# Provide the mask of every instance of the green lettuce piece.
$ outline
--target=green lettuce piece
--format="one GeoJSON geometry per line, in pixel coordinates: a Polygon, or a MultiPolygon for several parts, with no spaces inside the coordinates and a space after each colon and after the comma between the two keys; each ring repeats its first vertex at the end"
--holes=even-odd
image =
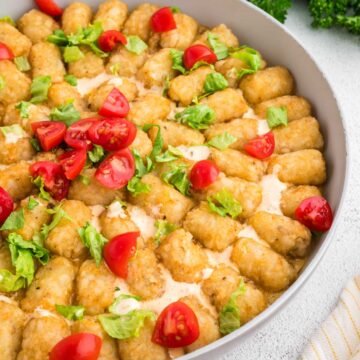
{"type": "Polygon", "coordinates": [[[113,314],[120,315],[122,315],[117,313],[117,308],[120,303],[124,300],[129,299],[133,299],[137,301],[139,301],[142,299],[138,296],[136,296],[128,294],[121,294],[115,298],[113,302],[108,308],[109,312],[113,314]]]}
{"type": "Polygon", "coordinates": [[[181,193],[186,196],[190,196],[190,181],[187,174],[186,170],[187,166],[182,164],[178,164],[180,165],[173,165],[170,170],[162,174],[162,179],[167,183],[173,186],[181,193]]]}
{"type": "Polygon", "coordinates": [[[83,58],[84,56],[83,52],[82,52],[78,46],[66,46],[63,52],[63,56],[64,60],[66,63],[70,63],[75,62],[83,58]]]}
{"type": "Polygon", "coordinates": [[[183,111],[175,115],[175,120],[176,120],[193,128],[199,130],[205,130],[214,122],[215,118],[215,112],[211,108],[206,105],[202,104],[196,104],[198,105],[189,106],[183,111]]]}
{"type": "Polygon", "coordinates": [[[209,208],[214,212],[218,214],[223,217],[229,214],[232,218],[236,218],[242,211],[242,207],[240,203],[236,200],[230,192],[224,189],[212,196],[207,198],[209,208]]]}
{"type": "Polygon", "coordinates": [[[32,197],[30,197],[28,203],[28,207],[27,205],[28,210],[32,210],[38,206],[39,204],[39,202],[35,199],[32,197]]]}
{"type": "Polygon", "coordinates": [[[56,311],[67,319],[72,321],[81,320],[83,319],[84,315],[85,308],[82,306],[72,306],[60,305],[56,304],[55,307],[56,311]]]}
{"type": "Polygon", "coordinates": [[[25,221],[24,216],[24,209],[22,208],[20,209],[12,212],[8,217],[1,227],[0,230],[19,230],[23,228],[24,226],[25,221]]]}
{"type": "Polygon", "coordinates": [[[0,90],[3,90],[6,86],[6,82],[4,77],[0,75],[0,90]]]}
{"type": "Polygon", "coordinates": [[[16,57],[14,58],[14,62],[17,67],[19,71],[24,72],[28,71],[32,68],[31,67],[28,61],[27,57],[23,56],[19,56],[21,57],[16,57]]]}
{"type": "Polygon", "coordinates": [[[144,326],[145,319],[148,318],[154,321],[156,318],[155,314],[151,311],[145,310],[134,310],[124,315],[103,315],[97,316],[103,328],[110,337],[117,339],[122,340],[134,337],[139,337],[141,328],[144,326]]]}
{"type": "Polygon", "coordinates": [[[183,157],[183,153],[178,149],[177,148],[170,145],[169,145],[167,150],[163,153],[156,156],[155,161],[159,163],[170,162],[178,159],[179,158],[183,157]]]}
{"type": "Polygon", "coordinates": [[[29,118],[29,108],[31,105],[31,103],[29,102],[22,101],[14,107],[20,111],[20,117],[23,118],[29,118]]]}
{"type": "Polygon", "coordinates": [[[267,110],[267,120],[268,126],[272,129],[274,128],[282,125],[287,126],[288,124],[287,112],[287,108],[285,107],[268,107],[267,110]]]}
{"type": "Polygon", "coordinates": [[[227,46],[223,43],[224,42],[219,41],[219,36],[213,33],[209,32],[208,35],[208,42],[211,48],[214,52],[216,55],[218,60],[221,60],[227,58],[229,54],[227,46]]]}
{"type": "Polygon", "coordinates": [[[81,118],[80,112],[75,108],[72,102],[68,103],[63,105],[61,105],[51,110],[50,116],[51,120],[56,120],[64,122],[66,125],[68,127],[81,118]]]}
{"type": "Polygon", "coordinates": [[[30,101],[31,103],[36,104],[46,101],[48,98],[48,91],[52,83],[51,77],[49,76],[38,76],[33,79],[31,86],[31,93],[32,97],[30,101]]]}
{"type": "Polygon", "coordinates": [[[105,156],[105,152],[103,148],[99,145],[93,144],[93,149],[87,153],[88,157],[92,163],[97,163],[101,161],[104,157],[105,156]]]}
{"type": "Polygon", "coordinates": [[[172,232],[176,230],[177,228],[177,226],[165,220],[156,220],[155,224],[156,230],[155,237],[154,235],[154,240],[156,245],[159,246],[163,238],[164,238],[172,232]]]}
{"type": "Polygon", "coordinates": [[[207,144],[220,150],[224,150],[226,149],[232,144],[237,141],[237,138],[234,136],[226,132],[223,133],[214,137],[209,140],[207,144]]]}
{"type": "Polygon", "coordinates": [[[1,132],[2,132],[5,137],[8,135],[12,134],[20,136],[24,136],[26,134],[25,132],[20,125],[16,124],[14,124],[12,125],[0,127],[1,132]]]}
{"type": "Polygon", "coordinates": [[[229,86],[228,82],[223,75],[217,72],[215,72],[207,75],[205,80],[204,87],[204,93],[207,94],[211,94],[225,89],[229,86]]]}
{"type": "Polygon", "coordinates": [[[45,190],[45,187],[43,178],[40,176],[39,176],[33,180],[34,185],[39,189],[39,197],[44,200],[47,201],[49,201],[51,198],[50,194],[45,190]]]}
{"type": "Polygon", "coordinates": [[[64,76],[64,80],[69,83],[69,84],[73,86],[77,86],[77,79],[74,75],[68,74],[64,76]]]}
{"type": "Polygon", "coordinates": [[[231,57],[238,59],[244,62],[248,67],[248,68],[241,69],[238,73],[238,77],[241,78],[245,75],[250,74],[257,72],[260,68],[261,64],[261,57],[260,53],[256,50],[252,48],[245,46],[243,46],[236,49],[231,53],[231,57]]]}
{"type": "Polygon", "coordinates": [[[97,266],[99,266],[102,259],[102,252],[103,248],[107,241],[105,237],[101,235],[93,225],[87,222],[84,227],[77,230],[83,243],[89,250],[91,255],[94,259],[97,266]]]}
{"type": "Polygon", "coordinates": [[[13,292],[25,287],[26,283],[25,278],[19,275],[13,274],[9,271],[5,269],[0,269],[0,291],[3,292],[13,292]]]}
{"type": "Polygon", "coordinates": [[[170,50],[170,55],[172,59],[172,69],[176,70],[183,74],[185,74],[187,71],[183,64],[183,57],[184,51],[173,49],[170,50]]]}
{"type": "Polygon", "coordinates": [[[135,35],[131,35],[127,36],[127,43],[125,46],[125,48],[129,51],[134,53],[138,55],[145,51],[147,48],[148,47],[146,43],[139,37],[135,35]]]}
{"type": "Polygon", "coordinates": [[[0,22],[5,22],[15,27],[16,25],[15,21],[9,16],[5,16],[1,18],[0,17],[0,22]]]}

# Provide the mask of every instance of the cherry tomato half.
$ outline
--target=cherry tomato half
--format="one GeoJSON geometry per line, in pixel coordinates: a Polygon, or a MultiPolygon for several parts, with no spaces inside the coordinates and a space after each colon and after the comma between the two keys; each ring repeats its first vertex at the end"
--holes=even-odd
{"type": "Polygon", "coordinates": [[[66,178],[70,180],[74,180],[81,172],[85,165],[87,157],[87,153],[85,149],[77,149],[70,151],[66,152],[60,155],[58,159],[64,171],[66,178]]]}
{"type": "Polygon", "coordinates": [[[114,153],[105,158],[98,168],[95,174],[96,179],[105,187],[112,189],[119,189],[125,186],[134,175],[135,171],[135,163],[134,158],[130,150],[128,148],[121,150],[114,153]]]}
{"type": "Polygon", "coordinates": [[[14,208],[14,203],[12,198],[8,192],[0,186],[0,226],[4,223],[13,210],[14,208]]]}
{"type": "Polygon", "coordinates": [[[172,30],[177,28],[177,27],[172,11],[170,7],[163,7],[155,12],[152,16],[151,19],[151,27],[154,32],[164,32],[172,30]]]}
{"type": "Polygon", "coordinates": [[[249,142],[244,145],[244,150],[250,155],[254,157],[259,159],[263,159],[267,158],[273,154],[275,147],[275,140],[273,132],[269,132],[267,133],[249,141],[249,142]]]}
{"type": "Polygon", "coordinates": [[[295,218],[301,223],[313,231],[325,232],[329,230],[332,224],[333,220],[333,215],[332,210],[328,202],[323,197],[319,196],[313,196],[302,201],[295,211],[295,218]]]}
{"type": "Polygon", "coordinates": [[[66,126],[63,122],[53,121],[41,121],[39,122],[35,122],[31,123],[31,127],[34,133],[38,139],[40,143],[43,150],[48,151],[59,145],[63,141],[66,131],[66,126]]]}
{"type": "Polygon", "coordinates": [[[98,40],[98,44],[101,50],[105,52],[110,52],[115,48],[116,44],[120,43],[124,45],[128,44],[127,43],[127,39],[120,31],[114,30],[107,30],[109,31],[104,31],[100,36],[98,40]]]}
{"type": "Polygon", "coordinates": [[[62,166],[60,164],[49,161],[40,161],[35,163],[30,166],[30,172],[31,176],[35,179],[40,176],[44,182],[44,187],[46,191],[50,193],[50,194],[54,199],[59,201],[63,199],[67,196],[70,184],[69,180],[65,176],[62,166]]]}
{"type": "Polygon", "coordinates": [[[196,190],[205,188],[214,182],[217,178],[220,172],[218,168],[215,163],[210,160],[203,160],[196,163],[190,171],[189,178],[193,188],[196,190]]]}
{"type": "Polygon", "coordinates": [[[103,120],[96,122],[92,124],[88,131],[88,137],[94,144],[101,145],[105,150],[110,151],[115,151],[123,149],[129,146],[134,140],[136,136],[137,130],[136,126],[131,122],[125,119],[103,119],[103,120]]]}
{"type": "Polygon", "coordinates": [[[54,17],[62,15],[63,11],[63,9],[58,6],[53,0],[35,0],[36,3],[41,11],[49,15],[54,17]]]}
{"type": "Polygon", "coordinates": [[[67,129],[64,140],[68,145],[76,149],[86,148],[87,150],[91,150],[93,146],[92,146],[91,142],[88,137],[87,130],[95,123],[101,119],[95,118],[86,118],[88,119],[83,119],[75,122],[67,129]]]}
{"type": "Polygon", "coordinates": [[[14,55],[11,49],[5,44],[0,42],[0,60],[10,60],[14,59],[14,55]]]}
{"type": "Polygon", "coordinates": [[[107,97],[104,103],[98,112],[100,116],[109,117],[120,117],[118,118],[126,117],[130,109],[128,101],[124,95],[115,87],[114,87],[107,97]]]}
{"type": "Polygon", "coordinates": [[[196,44],[198,45],[193,45],[187,48],[184,53],[183,57],[183,61],[185,66],[187,69],[191,69],[197,62],[202,61],[212,64],[216,62],[217,61],[217,57],[215,53],[209,48],[207,46],[200,44],[196,44]]]}
{"type": "Polygon", "coordinates": [[[104,247],[104,258],[108,266],[113,273],[119,277],[126,279],[128,274],[128,263],[131,258],[135,255],[136,251],[136,243],[137,239],[140,235],[140,232],[128,232],[117,236],[110,240],[104,247]]]}
{"type": "Polygon", "coordinates": [[[167,306],[160,314],[157,320],[152,337],[153,342],[165,347],[174,348],[188,346],[197,340],[199,336],[199,326],[197,317],[193,310],[187,305],[181,301],[177,301],[167,306]]]}
{"type": "Polygon", "coordinates": [[[97,360],[99,356],[101,349],[102,345],[102,341],[100,337],[94,334],[88,333],[76,333],[65,338],[58,342],[53,348],[50,353],[49,360],[97,360]]]}

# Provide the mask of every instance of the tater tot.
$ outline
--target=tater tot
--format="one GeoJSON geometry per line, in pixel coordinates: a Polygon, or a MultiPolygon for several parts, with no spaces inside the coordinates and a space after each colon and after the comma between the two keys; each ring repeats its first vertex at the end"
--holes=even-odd
{"type": "Polygon", "coordinates": [[[242,227],[240,223],[229,217],[223,217],[211,211],[208,207],[207,203],[203,202],[199,207],[190,211],[186,216],[183,225],[185,230],[189,231],[193,235],[195,239],[202,243],[206,248],[217,251],[223,251],[228,246],[233,243],[242,227]]]}
{"type": "Polygon", "coordinates": [[[127,16],[128,8],[127,4],[121,1],[117,0],[107,0],[100,4],[97,12],[94,18],[94,22],[98,21],[101,22],[104,31],[111,30],[121,30],[125,21],[127,16]]]}
{"type": "Polygon", "coordinates": [[[194,342],[186,347],[187,352],[191,352],[219,339],[220,337],[219,327],[217,319],[212,315],[208,309],[203,306],[195,296],[187,296],[179,299],[179,300],[189,306],[194,312],[197,317],[199,325],[199,331],[200,333],[198,339],[194,342]]]}
{"type": "Polygon", "coordinates": [[[136,35],[140,37],[143,41],[147,41],[150,35],[151,28],[150,27],[150,19],[153,14],[159,7],[156,5],[148,3],[143,3],[137,7],[134,11],[132,11],[125,23],[123,30],[124,34],[129,35],[136,35]]]}
{"type": "Polygon", "coordinates": [[[223,60],[217,61],[215,64],[215,70],[220,73],[226,78],[228,82],[230,87],[235,88],[238,86],[240,80],[238,74],[241,69],[248,68],[248,66],[244,61],[234,58],[230,57],[223,60]]]}
{"type": "Polygon", "coordinates": [[[19,163],[13,164],[5,168],[0,170],[0,186],[4,188],[10,195],[14,200],[20,200],[24,198],[30,194],[34,188],[29,171],[29,164],[25,161],[20,161],[19,163]]]}
{"type": "Polygon", "coordinates": [[[72,334],[79,333],[89,333],[94,334],[101,338],[102,344],[98,359],[99,360],[117,360],[118,356],[116,340],[110,337],[103,329],[101,325],[98,321],[96,317],[85,316],[84,319],[74,322],[71,328],[72,334]]]}
{"type": "Polygon", "coordinates": [[[239,46],[239,42],[237,38],[231,30],[225,24],[221,24],[203,33],[196,39],[196,43],[201,43],[207,45],[205,46],[209,46],[208,39],[209,33],[210,33],[217,36],[218,40],[219,41],[225,44],[227,47],[234,48],[239,46]]]}
{"type": "Polygon", "coordinates": [[[78,78],[83,78],[85,77],[90,78],[95,77],[101,73],[105,72],[104,60],[91,51],[81,46],[81,50],[85,56],[80,59],[74,62],[68,63],[68,70],[70,74],[75,76],[78,78]]]}
{"type": "Polygon", "coordinates": [[[22,160],[31,160],[34,155],[35,155],[35,151],[30,142],[30,139],[27,137],[21,138],[14,142],[9,142],[6,137],[0,130],[0,164],[9,164],[16,163],[22,160]]]}
{"type": "Polygon", "coordinates": [[[226,149],[222,151],[212,148],[211,153],[212,158],[220,170],[229,176],[239,177],[249,181],[256,182],[260,181],[262,177],[265,173],[266,167],[265,163],[255,158],[245,154],[239,151],[231,149],[226,149]]]}
{"type": "Polygon", "coordinates": [[[19,307],[14,303],[8,303],[0,300],[0,338],[1,358],[4,360],[16,360],[17,353],[19,352],[21,345],[22,334],[26,319],[25,315],[19,307]]]}
{"type": "Polygon", "coordinates": [[[318,121],[312,117],[308,117],[290,122],[287,126],[283,126],[272,129],[275,137],[275,152],[281,154],[307,149],[316,149],[320,150],[323,148],[324,142],[322,135],[320,131],[318,121]]]}
{"type": "Polygon", "coordinates": [[[203,282],[202,287],[203,292],[212,300],[218,311],[221,311],[223,307],[227,304],[233,292],[236,291],[242,281],[245,283],[245,293],[240,295],[236,299],[236,303],[240,313],[240,318],[241,324],[245,324],[261,312],[266,308],[266,300],[264,295],[261,290],[260,290],[250,282],[240,276],[236,270],[224,264],[221,264],[213,271],[210,277],[203,282]]]}
{"type": "Polygon", "coordinates": [[[174,48],[184,50],[191,45],[196,35],[198,29],[198,25],[196,21],[191,17],[183,13],[174,13],[174,19],[176,23],[176,29],[168,31],[162,32],[160,38],[160,44],[162,48],[174,48]]]}
{"type": "Polygon", "coordinates": [[[204,132],[205,136],[208,141],[214,137],[222,134],[226,132],[231,135],[232,135],[238,139],[228,147],[238,150],[242,150],[245,143],[252,139],[256,137],[258,133],[258,121],[254,119],[242,118],[244,119],[236,119],[226,123],[218,123],[211,126],[204,132]]]}
{"type": "Polygon", "coordinates": [[[307,149],[277,156],[271,159],[267,171],[270,173],[278,171],[278,176],[281,181],[291,183],[297,185],[322,185],[326,180],[326,164],[323,155],[319,150],[307,149]]]}
{"type": "Polygon", "coordinates": [[[66,71],[63,63],[61,59],[61,53],[59,48],[55,45],[51,43],[47,42],[40,42],[32,46],[29,58],[30,63],[32,67],[32,77],[43,76],[50,76],[53,83],[60,82],[62,81],[66,71]]]}
{"type": "Polygon", "coordinates": [[[74,2],[67,6],[62,15],[62,28],[67,35],[71,34],[75,34],[79,29],[87,27],[90,23],[92,16],[92,11],[90,6],[85,3],[81,2],[74,2]]]}
{"type": "Polygon", "coordinates": [[[172,58],[170,54],[172,49],[168,48],[164,48],[150,57],[139,70],[137,74],[137,79],[143,83],[145,87],[150,88],[154,86],[163,86],[165,79],[171,79],[175,77],[176,73],[172,68],[173,64],[172,58]]]}
{"type": "Polygon", "coordinates": [[[107,206],[116,198],[124,199],[124,190],[116,190],[107,188],[101,185],[94,176],[96,169],[92,168],[93,169],[87,169],[82,172],[82,175],[86,178],[90,180],[89,184],[85,184],[78,178],[73,181],[70,186],[68,198],[74,200],[83,201],[87,206],[100,205],[107,206]]]}
{"type": "Polygon", "coordinates": [[[311,106],[309,102],[305,98],[297,96],[293,96],[287,95],[288,96],[283,96],[273,99],[262,102],[258,104],[253,108],[257,116],[261,118],[266,118],[267,113],[267,109],[271,107],[285,107],[287,111],[287,115],[288,121],[291,121],[307,117],[311,115],[311,106]]]}
{"type": "Polygon", "coordinates": [[[137,249],[136,253],[129,263],[128,268],[128,275],[127,282],[133,292],[144,300],[154,299],[162,296],[165,290],[165,281],[162,273],[161,268],[153,251],[147,248],[142,249],[137,249]]]}
{"type": "Polygon", "coordinates": [[[195,197],[202,200],[206,200],[208,196],[212,196],[224,189],[228,190],[233,196],[242,206],[242,211],[239,216],[239,218],[243,219],[247,218],[252,215],[260,204],[262,200],[262,189],[260,185],[256,183],[249,182],[239,178],[231,177],[226,177],[221,173],[217,180],[205,189],[201,191],[194,193],[195,197]]]}
{"type": "Polygon", "coordinates": [[[288,287],[295,278],[295,271],[292,266],[288,263],[284,257],[278,254],[269,247],[250,238],[240,238],[235,244],[231,256],[231,260],[236,264],[239,269],[241,274],[243,274],[268,290],[273,291],[280,291],[288,287]]]}
{"type": "MultiPolygon", "coordinates": [[[[178,146],[182,145],[186,146],[199,145],[204,143],[205,139],[203,135],[199,131],[190,128],[184,125],[169,121],[160,121],[155,124],[160,126],[161,133],[164,143],[164,148],[166,148],[170,145],[174,146],[178,146]]],[[[149,130],[149,136],[154,144],[158,131],[158,127],[154,127],[149,130]]]]}
{"type": "Polygon", "coordinates": [[[152,149],[153,148],[151,139],[148,136],[143,130],[139,129],[137,129],[137,133],[135,139],[131,145],[130,144],[130,149],[132,150],[136,149],[139,153],[142,158],[144,158],[151,153],[152,149]]]}
{"type": "Polygon", "coordinates": [[[86,103],[85,101],[75,87],[66,82],[62,82],[54,84],[50,87],[48,93],[48,97],[50,104],[54,107],[58,107],[58,106],[66,104],[68,101],[73,100],[73,104],[76,109],[80,111],[87,109],[86,103]]]}
{"type": "Polygon", "coordinates": [[[301,186],[293,186],[286,189],[282,192],[281,197],[281,210],[285,216],[289,217],[294,218],[295,211],[302,201],[310,197],[317,196],[321,196],[320,190],[315,186],[299,185],[301,186]]]}
{"type": "Polygon", "coordinates": [[[0,102],[6,105],[24,100],[28,100],[30,96],[30,91],[31,81],[27,75],[17,69],[16,65],[10,61],[6,60],[2,60],[0,63],[0,76],[4,81],[4,87],[0,91],[0,102]]]}
{"type": "Polygon", "coordinates": [[[284,216],[260,211],[248,219],[249,223],[255,230],[261,239],[265,240],[273,249],[283,255],[290,255],[296,257],[301,257],[305,256],[309,247],[311,240],[311,232],[303,225],[297,221],[284,216]]]}
{"type": "Polygon", "coordinates": [[[159,95],[153,93],[149,93],[136,99],[131,105],[130,110],[128,115],[128,119],[133,122],[137,125],[142,126],[150,123],[154,123],[158,120],[165,120],[171,110],[171,101],[159,95]]]}
{"type": "Polygon", "coordinates": [[[240,91],[233,89],[229,88],[224,90],[216,92],[208,97],[201,100],[201,103],[207,105],[214,110],[216,116],[214,121],[217,123],[224,122],[236,118],[240,117],[248,110],[248,106],[245,101],[240,91]]]}
{"type": "Polygon", "coordinates": [[[200,246],[193,241],[191,233],[188,232],[182,229],[178,229],[173,232],[163,240],[157,250],[157,253],[166,267],[171,272],[172,276],[176,281],[192,283],[193,282],[199,282],[202,277],[201,271],[209,265],[206,253],[200,246]]]}
{"type": "Polygon", "coordinates": [[[54,310],[55,304],[70,305],[72,295],[74,288],[75,268],[71,261],[63,257],[55,257],[50,260],[48,264],[39,268],[32,283],[28,288],[25,296],[21,303],[21,308],[27,312],[33,312],[38,307],[50,310],[54,310]]]}
{"type": "Polygon", "coordinates": [[[107,267],[104,262],[101,262],[98,268],[94,260],[86,260],[81,266],[77,275],[76,282],[76,303],[85,307],[86,314],[91,315],[95,315],[104,313],[114,300],[115,289],[116,285],[116,277],[107,267]]]}
{"type": "Polygon", "coordinates": [[[31,126],[31,122],[36,122],[49,120],[50,110],[47,106],[41,105],[35,105],[31,104],[28,109],[29,114],[29,118],[22,118],[20,114],[20,110],[15,107],[19,104],[18,103],[14,103],[7,106],[6,111],[3,118],[3,126],[7,126],[11,125],[16,124],[20,125],[28,134],[33,134],[31,126]]]}
{"type": "Polygon", "coordinates": [[[135,83],[125,78],[120,78],[115,82],[111,81],[102,85],[91,93],[88,99],[89,104],[92,111],[98,111],[103,105],[108,96],[113,89],[116,88],[124,95],[129,102],[133,101],[136,98],[138,91],[135,83]]]}
{"type": "Polygon", "coordinates": [[[13,53],[15,57],[24,56],[28,56],[32,45],[31,40],[26,36],[19,31],[15,27],[8,23],[3,20],[0,24],[0,42],[4,43],[10,48],[13,53]]]}
{"type": "Polygon", "coordinates": [[[206,66],[201,66],[201,67],[192,72],[188,75],[181,75],[177,77],[170,81],[170,84],[168,94],[171,99],[177,102],[180,102],[184,107],[190,104],[196,96],[199,96],[203,91],[205,80],[207,75],[214,72],[210,67],[206,66]]]}
{"type": "Polygon", "coordinates": [[[50,16],[36,9],[33,9],[23,15],[17,22],[19,30],[32,41],[33,44],[35,44],[42,41],[46,41],[47,37],[52,34],[54,30],[59,28],[59,26],[55,20],[50,16]]]}
{"type": "Polygon", "coordinates": [[[127,49],[123,47],[119,47],[114,50],[107,64],[106,69],[108,73],[113,73],[115,67],[117,75],[128,77],[135,76],[139,68],[143,65],[147,58],[147,53],[148,52],[144,51],[140,54],[136,54],[127,50],[127,49]]]}
{"type": "Polygon", "coordinates": [[[270,67],[250,75],[245,76],[241,81],[239,86],[242,91],[245,98],[249,103],[255,104],[278,97],[292,94],[294,90],[295,85],[293,77],[287,69],[283,67],[278,66],[276,67],[270,67]]]}
{"type": "Polygon", "coordinates": [[[18,355],[17,360],[44,360],[49,358],[49,354],[54,346],[62,339],[70,335],[70,328],[65,319],[55,316],[45,316],[41,317],[32,318],[26,325],[24,330],[20,353],[18,355]]]}
{"type": "Polygon", "coordinates": [[[83,243],[78,232],[78,229],[84,226],[91,218],[91,211],[83,202],[75,200],[64,200],[62,204],[62,209],[64,210],[71,220],[65,217],[61,219],[55,228],[51,230],[45,242],[46,247],[52,252],[58,255],[71,259],[83,259],[88,253],[87,249],[83,243]]]}
{"type": "Polygon", "coordinates": [[[22,236],[24,240],[30,241],[34,235],[40,231],[43,224],[47,224],[50,219],[50,215],[47,211],[47,202],[39,198],[33,198],[39,203],[36,207],[31,210],[28,207],[30,197],[22,200],[20,204],[24,211],[24,224],[23,228],[15,231],[22,236]]]}
{"type": "Polygon", "coordinates": [[[152,214],[155,207],[158,213],[156,217],[160,219],[165,217],[170,223],[178,224],[193,206],[193,201],[182,194],[170,186],[162,182],[159,178],[152,174],[147,174],[142,178],[142,182],[151,186],[151,191],[148,193],[143,193],[137,196],[130,196],[130,201],[132,204],[142,206],[148,214],[152,214]]]}
{"type": "Polygon", "coordinates": [[[119,354],[121,359],[126,360],[169,360],[167,349],[155,343],[151,340],[155,325],[155,322],[149,319],[146,319],[142,328],[141,328],[139,337],[132,337],[125,340],[118,340],[118,348],[119,354]]]}

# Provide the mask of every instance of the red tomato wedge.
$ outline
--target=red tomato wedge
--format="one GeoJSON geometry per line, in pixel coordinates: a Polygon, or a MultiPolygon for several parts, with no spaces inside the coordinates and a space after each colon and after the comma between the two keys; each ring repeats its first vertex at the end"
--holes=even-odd
{"type": "Polygon", "coordinates": [[[40,161],[35,163],[30,166],[30,172],[31,176],[35,179],[40,176],[44,182],[44,188],[54,199],[59,201],[63,199],[67,196],[70,184],[69,180],[65,176],[62,166],[60,164],[49,161],[40,161]]]}
{"type": "Polygon", "coordinates": [[[53,0],[35,0],[36,3],[41,11],[47,14],[54,17],[62,15],[63,11],[63,9],[58,6],[53,0]]]}
{"type": "Polygon", "coordinates": [[[87,157],[87,153],[85,149],[77,149],[70,151],[66,152],[60,155],[58,159],[64,171],[66,178],[70,180],[74,180],[81,172],[85,165],[87,157]]]}
{"type": "Polygon", "coordinates": [[[196,190],[205,188],[214,182],[217,178],[220,172],[218,168],[213,161],[209,160],[203,160],[196,163],[190,171],[189,178],[193,188],[196,190]]]}
{"type": "Polygon", "coordinates": [[[13,210],[14,208],[14,203],[12,198],[10,195],[4,188],[0,187],[0,226],[4,223],[13,210]]]}
{"type": "Polygon", "coordinates": [[[263,159],[267,158],[273,154],[275,147],[275,140],[273,132],[269,132],[267,133],[249,141],[249,142],[244,145],[244,150],[250,155],[254,157],[259,159],[263,159]]]}
{"type": "Polygon", "coordinates": [[[163,7],[155,12],[152,16],[151,19],[151,27],[154,33],[155,32],[166,32],[177,28],[177,27],[172,11],[170,7],[163,7]]]}
{"type": "Polygon", "coordinates": [[[114,87],[107,97],[104,103],[98,112],[100,116],[109,117],[117,117],[121,118],[126,117],[130,109],[128,101],[124,95],[116,88],[114,87]]]}
{"type": "Polygon", "coordinates": [[[333,215],[332,210],[328,202],[323,197],[319,196],[313,196],[302,201],[295,211],[295,218],[301,223],[313,231],[325,232],[330,229],[333,221],[333,215]]]}
{"type": "Polygon", "coordinates": [[[101,349],[102,345],[102,341],[100,337],[96,335],[89,333],[76,333],[65,338],[58,342],[53,348],[50,353],[49,360],[97,360],[99,356],[101,349]]]}
{"type": "Polygon", "coordinates": [[[14,59],[14,55],[11,49],[5,44],[0,42],[0,60],[12,60],[14,59]]]}
{"type": "Polygon", "coordinates": [[[31,127],[35,135],[38,139],[40,143],[43,150],[48,151],[61,144],[64,138],[66,131],[66,126],[63,122],[53,121],[41,121],[39,122],[35,122],[31,123],[31,127]]]}
{"type": "Polygon", "coordinates": [[[135,171],[135,163],[133,155],[129,149],[124,149],[110,155],[102,161],[95,174],[96,179],[105,187],[112,189],[119,189],[125,186],[134,175],[135,171]]]}
{"type": "Polygon", "coordinates": [[[92,145],[90,140],[89,140],[87,132],[90,127],[96,122],[101,120],[97,118],[88,118],[84,119],[78,121],[74,123],[67,129],[64,140],[68,145],[76,149],[80,149],[85,148],[88,150],[92,150],[92,145]]]}
{"type": "Polygon", "coordinates": [[[184,53],[183,57],[183,61],[185,66],[187,69],[191,69],[197,62],[202,61],[211,64],[215,63],[217,61],[217,57],[215,53],[209,48],[205,45],[197,44],[198,45],[193,45],[187,48],[184,53]]]}
{"type": "Polygon", "coordinates": [[[105,261],[112,272],[119,277],[126,279],[128,274],[128,263],[131,258],[135,255],[136,251],[136,245],[137,239],[140,235],[140,232],[128,232],[117,236],[110,240],[104,247],[104,257],[105,261]]]}
{"type": "Polygon", "coordinates": [[[101,50],[105,52],[110,52],[115,48],[118,43],[125,45],[127,44],[127,38],[120,31],[114,30],[107,30],[109,31],[104,31],[100,36],[98,40],[98,44],[101,50]]]}
{"type": "Polygon", "coordinates": [[[175,348],[187,346],[191,344],[197,340],[200,334],[198,320],[196,315],[190,307],[181,301],[177,301],[167,306],[160,314],[157,320],[152,337],[153,342],[165,347],[171,348],[175,348]]]}
{"type": "Polygon", "coordinates": [[[104,119],[99,121],[92,124],[88,131],[88,137],[92,143],[102,146],[105,150],[110,151],[115,151],[123,149],[131,145],[134,140],[136,136],[137,130],[136,126],[131,122],[125,119],[104,119]]]}

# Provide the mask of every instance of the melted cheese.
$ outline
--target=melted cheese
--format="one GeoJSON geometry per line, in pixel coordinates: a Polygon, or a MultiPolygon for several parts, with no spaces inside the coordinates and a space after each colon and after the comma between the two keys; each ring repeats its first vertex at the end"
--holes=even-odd
{"type": "Polygon", "coordinates": [[[91,209],[92,216],[90,222],[99,232],[101,231],[101,227],[100,225],[99,218],[100,214],[104,211],[104,207],[100,205],[94,205],[96,206],[92,206],[88,207],[91,209]]]}
{"type": "Polygon", "coordinates": [[[88,94],[93,90],[97,88],[102,84],[107,81],[114,79],[115,77],[106,73],[102,73],[92,78],[82,78],[77,80],[77,85],[76,87],[81,96],[84,96],[88,94]]]}
{"type": "Polygon", "coordinates": [[[51,312],[40,307],[36,307],[33,314],[35,316],[37,315],[41,317],[58,317],[58,316],[51,312]]]}
{"type": "Polygon", "coordinates": [[[270,130],[266,119],[263,119],[257,116],[252,108],[249,107],[248,111],[243,115],[243,119],[244,118],[256,119],[258,122],[258,135],[263,135],[269,132],[270,130]]]}
{"type": "Polygon", "coordinates": [[[119,201],[113,201],[115,202],[111,203],[109,207],[108,206],[107,217],[112,218],[116,218],[118,217],[122,219],[125,219],[127,216],[125,212],[123,207],[119,201]]]}
{"type": "Polygon", "coordinates": [[[130,218],[140,230],[141,235],[146,239],[146,238],[150,238],[154,236],[156,232],[155,223],[155,219],[152,217],[147,215],[145,211],[139,207],[133,206],[129,208],[129,210],[130,218]]]}
{"type": "Polygon", "coordinates": [[[199,146],[195,146],[187,147],[182,145],[177,147],[182,153],[184,157],[185,158],[189,160],[195,161],[199,161],[208,159],[210,155],[210,150],[208,146],[202,146],[204,145],[199,146]]]}

